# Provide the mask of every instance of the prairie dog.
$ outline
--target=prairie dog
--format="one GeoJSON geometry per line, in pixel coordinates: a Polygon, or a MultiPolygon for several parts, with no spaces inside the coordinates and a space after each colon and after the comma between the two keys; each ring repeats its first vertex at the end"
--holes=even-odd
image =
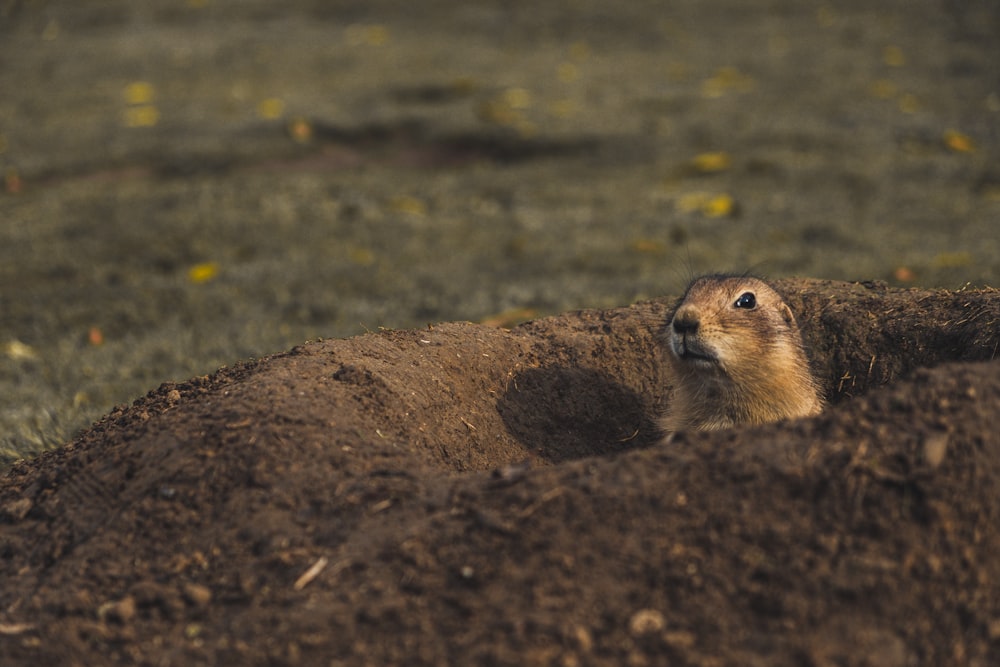
{"type": "Polygon", "coordinates": [[[823,409],[823,402],[808,363],[798,326],[790,309],[781,296],[762,280],[751,277],[711,275],[696,279],[689,285],[681,303],[672,315],[665,334],[669,347],[667,356],[673,390],[660,425],[668,435],[680,430],[717,430],[740,424],[758,424],[818,414],[823,409]]]}

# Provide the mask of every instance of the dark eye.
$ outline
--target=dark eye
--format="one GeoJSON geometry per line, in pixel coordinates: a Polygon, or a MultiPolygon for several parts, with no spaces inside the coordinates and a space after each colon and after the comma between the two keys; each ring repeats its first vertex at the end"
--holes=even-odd
{"type": "Polygon", "coordinates": [[[735,308],[752,309],[756,307],[756,299],[754,293],[750,292],[746,292],[738,297],[734,304],[735,308]]]}

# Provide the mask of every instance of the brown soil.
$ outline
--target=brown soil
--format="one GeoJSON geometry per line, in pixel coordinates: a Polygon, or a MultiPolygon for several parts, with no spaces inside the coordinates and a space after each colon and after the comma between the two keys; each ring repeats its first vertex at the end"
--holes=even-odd
{"type": "Polygon", "coordinates": [[[671,302],[663,299],[617,310],[580,312],[542,320],[509,331],[462,323],[318,342],[184,383],[164,385],[129,407],[115,410],[70,445],[9,469],[0,490],[0,665],[81,664],[875,665],[1000,665],[1000,397],[1000,299],[995,291],[922,291],[820,281],[783,281],[833,405],[820,418],[707,434],[680,434],[670,445],[659,444],[654,422],[667,397],[656,330],[671,302]]]}

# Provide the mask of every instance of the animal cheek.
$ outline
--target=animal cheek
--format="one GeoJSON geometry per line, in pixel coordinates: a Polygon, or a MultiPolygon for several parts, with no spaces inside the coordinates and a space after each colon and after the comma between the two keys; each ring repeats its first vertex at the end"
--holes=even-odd
{"type": "Polygon", "coordinates": [[[741,352],[734,339],[726,337],[718,337],[713,340],[712,348],[718,361],[723,367],[727,366],[729,361],[738,357],[741,352]]]}
{"type": "Polygon", "coordinates": [[[713,339],[725,335],[725,330],[717,321],[710,319],[702,324],[701,333],[704,337],[713,339]]]}

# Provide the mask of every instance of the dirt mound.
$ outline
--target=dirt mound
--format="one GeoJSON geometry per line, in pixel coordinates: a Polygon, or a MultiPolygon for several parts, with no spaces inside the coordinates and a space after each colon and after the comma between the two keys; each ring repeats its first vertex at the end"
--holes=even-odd
{"type": "Polygon", "coordinates": [[[0,489],[0,656],[2,664],[491,664],[893,665],[1000,664],[1000,439],[995,428],[1000,406],[1000,299],[995,291],[933,292],[815,281],[782,281],[825,383],[832,406],[819,418],[708,434],[680,434],[670,445],[659,444],[654,424],[668,394],[655,333],[672,301],[658,300],[623,309],[566,314],[507,331],[461,323],[320,342],[154,391],[128,408],[117,409],[69,446],[11,468],[0,489]]]}

